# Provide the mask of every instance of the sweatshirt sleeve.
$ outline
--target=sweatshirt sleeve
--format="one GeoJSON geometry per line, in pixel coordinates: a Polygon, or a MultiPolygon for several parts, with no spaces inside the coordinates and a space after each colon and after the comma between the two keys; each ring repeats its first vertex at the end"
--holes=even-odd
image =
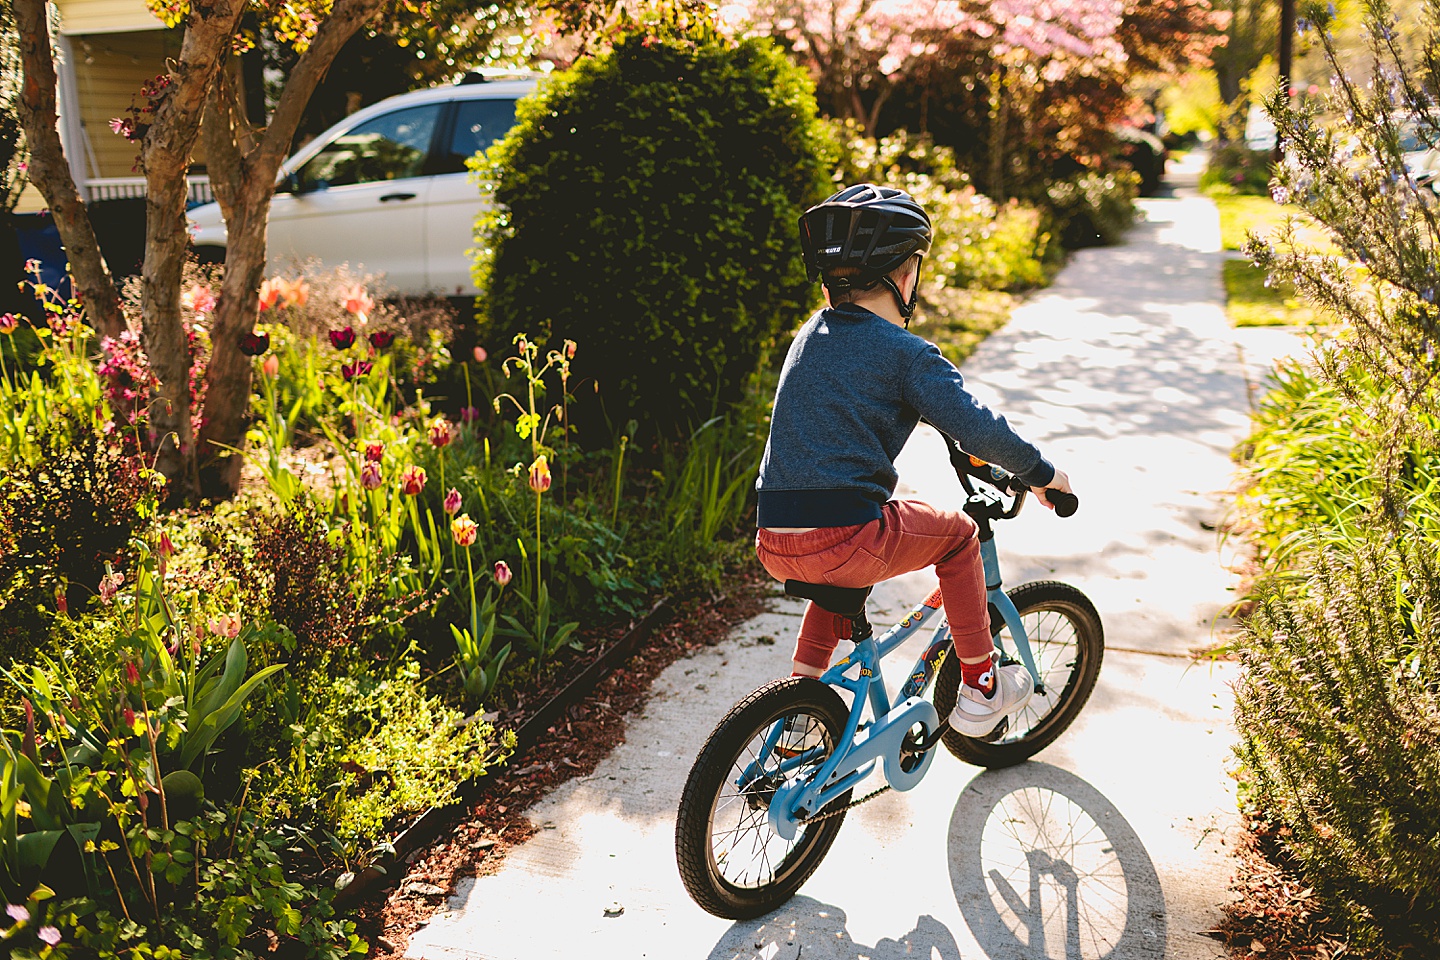
{"type": "Polygon", "coordinates": [[[904,400],[937,428],[953,438],[966,452],[1006,469],[1031,486],[1043,487],[1052,480],[1056,469],[1042,456],[1037,448],[1014,432],[1004,417],[977,401],[964,386],[963,377],[957,368],[943,357],[936,346],[926,342],[925,347],[914,356],[902,386],[904,400]]]}

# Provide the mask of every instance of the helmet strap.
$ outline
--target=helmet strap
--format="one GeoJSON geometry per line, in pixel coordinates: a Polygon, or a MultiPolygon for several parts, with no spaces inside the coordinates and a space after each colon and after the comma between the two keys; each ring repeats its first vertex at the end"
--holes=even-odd
{"type": "Polygon", "coordinates": [[[891,277],[885,276],[881,281],[891,292],[896,302],[897,307],[904,321],[906,330],[918,303],[918,293],[920,282],[920,271],[923,264],[923,255],[917,258],[914,275],[914,282],[908,302],[902,295],[898,286],[891,277]]]}

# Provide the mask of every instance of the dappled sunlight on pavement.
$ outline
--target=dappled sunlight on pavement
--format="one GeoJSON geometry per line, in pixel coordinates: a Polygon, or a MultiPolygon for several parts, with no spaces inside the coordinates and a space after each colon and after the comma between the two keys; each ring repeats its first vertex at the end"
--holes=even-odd
{"type": "MultiPolygon", "coordinates": [[[[409,957],[533,960],[576,957],[723,960],[1107,958],[1220,958],[1224,950],[1204,933],[1217,922],[1231,869],[1226,839],[1238,831],[1233,791],[1224,771],[1231,745],[1229,664],[1191,664],[1185,652],[1214,642],[1234,581],[1216,542],[1235,445],[1245,433],[1249,404],[1271,356],[1300,349],[1293,334],[1271,332],[1259,347],[1227,327],[1222,306],[1218,222],[1213,205],[1193,195],[1144,202],[1145,220],[1121,247],[1079,252],[1052,288],[1035,295],[964,367],[967,383],[1072,476],[1082,506],[1076,517],[1060,521],[1035,503],[997,532],[1007,586],[1045,577],[1073,582],[1093,598],[1104,620],[1108,650],[1095,694],[1072,728],[1033,762],[986,774],[942,754],[916,790],[889,793],[850,812],[830,855],[796,898],[768,917],[736,924],[703,914],[685,895],[673,857],[674,812],[686,774],[707,733],[732,704],[761,683],[786,674],[801,605],[777,598],[774,612],[743,625],[727,643],[677,662],[658,679],[651,702],[628,727],[627,740],[589,777],[564,784],[530,814],[545,830],[512,852],[499,873],[468,884],[410,945],[409,957]]],[[[963,498],[936,436],[922,427],[899,460],[903,495],[958,508],[963,498]]],[[[924,573],[881,584],[871,601],[874,620],[895,619],[934,584],[924,573]]],[[[919,635],[884,664],[892,686],[906,670],[923,638],[919,635]]]]}

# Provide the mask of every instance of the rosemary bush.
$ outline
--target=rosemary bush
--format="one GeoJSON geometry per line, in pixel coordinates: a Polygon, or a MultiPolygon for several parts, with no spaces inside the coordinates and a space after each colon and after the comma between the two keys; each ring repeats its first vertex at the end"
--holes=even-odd
{"type": "Polygon", "coordinates": [[[1347,921],[1355,945],[1401,956],[1425,957],[1440,937],[1440,570],[1436,569],[1435,542],[1382,536],[1355,539],[1326,549],[1312,566],[1301,590],[1268,595],[1249,621],[1244,676],[1236,689],[1242,758],[1252,774],[1265,813],[1288,826],[1287,846],[1303,863],[1308,877],[1347,921]]]}
{"type": "Polygon", "coordinates": [[[1413,61],[1402,50],[1396,19],[1382,0],[1370,0],[1363,9],[1373,60],[1358,80],[1341,62],[1330,30],[1333,7],[1306,6],[1301,28],[1315,31],[1335,76],[1329,96],[1297,102],[1278,92],[1268,104],[1286,151],[1270,185],[1275,201],[1295,204],[1329,234],[1325,250],[1308,246],[1293,222],[1268,242],[1252,235],[1246,249],[1255,262],[1337,320],[1333,337],[1316,352],[1314,365],[1282,368],[1248,447],[1250,488],[1241,500],[1259,540],[1265,567],[1257,604],[1241,644],[1246,673],[1236,688],[1236,716],[1257,812],[1278,821],[1286,846],[1347,928],[1351,945],[1384,957],[1429,957],[1440,938],[1440,571],[1440,447],[1436,419],[1437,250],[1440,246],[1440,201],[1405,168],[1402,133],[1440,143],[1440,0],[1424,0],[1424,21],[1413,61]]]}
{"type": "Polygon", "coordinates": [[[1330,28],[1333,7],[1307,4],[1301,27],[1317,32],[1334,76],[1330,95],[1296,102],[1277,90],[1267,105],[1284,144],[1285,160],[1276,169],[1271,195],[1278,203],[1294,203],[1328,229],[1334,250],[1311,249],[1297,237],[1293,222],[1274,240],[1252,237],[1246,250],[1258,264],[1345,323],[1337,347],[1320,355],[1327,376],[1352,401],[1368,399],[1354,389],[1346,368],[1356,363],[1381,386],[1366,405],[1367,412],[1397,436],[1418,425],[1407,412],[1416,408],[1440,369],[1435,343],[1440,334],[1440,284],[1434,262],[1440,246],[1440,203],[1432,189],[1418,184],[1406,168],[1401,136],[1408,131],[1430,147],[1440,140],[1440,0],[1424,0],[1424,30],[1413,63],[1400,48],[1399,22],[1383,0],[1367,0],[1365,17],[1373,56],[1369,82],[1351,75],[1341,63],[1330,28]]]}

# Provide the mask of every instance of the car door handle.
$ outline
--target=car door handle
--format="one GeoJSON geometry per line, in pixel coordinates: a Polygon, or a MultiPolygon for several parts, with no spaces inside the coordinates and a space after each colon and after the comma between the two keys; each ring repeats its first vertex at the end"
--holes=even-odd
{"type": "Polygon", "coordinates": [[[380,202],[385,203],[393,201],[406,201],[414,199],[417,194],[406,192],[388,194],[380,197],[380,202]]]}

